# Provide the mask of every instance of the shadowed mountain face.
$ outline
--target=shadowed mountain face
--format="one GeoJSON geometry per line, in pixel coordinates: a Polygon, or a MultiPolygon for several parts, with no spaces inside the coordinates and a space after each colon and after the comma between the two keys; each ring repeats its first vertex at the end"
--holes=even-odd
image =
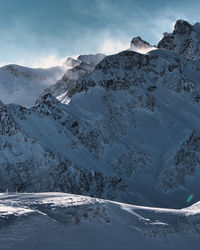
{"type": "MultiPolygon", "coordinates": [[[[66,71],[62,79],[41,95],[34,106],[29,109],[14,104],[6,105],[0,104],[0,191],[27,191],[31,192],[46,191],[61,191],[88,195],[144,205],[156,205],[170,207],[183,207],[188,196],[192,194],[193,201],[199,201],[200,155],[200,122],[199,118],[200,84],[200,62],[186,59],[184,53],[178,54],[166,49],[156,49],[144,55],[131,50],[123,51],[117,54],[105,57],[101,54],[84,56],[80,56],[77,60],[67,59],[72,68],[66,71]]],[[[185,36],[197,29],[197,23],[193,26],[183,21],[177,21],[173,36],[185,36]]],[[[134,46],[149,45],[140,38],[135,38],[132,42],[134,46]]]]}
{"type": "Polygon", "coordinates": [[[172,34],[165,33],[157,48],[150,45],[139,37],[132,39],[130,49],[111,56],[98,55],[81,55],[77,59],[67,58],[62,69],[58,67],[49,69],[30,69],[15,65],[11,65],[0,68],[0,83],[3,102],[0,101],[0,192],[8,191],[0,196],[0,246],[4,249],[62,249],[67,247],[71,249],[141,249],[190,249],[199,249],[200,219],[200,172],[200,57],[200,23],[191,25],[185,21],[177,20],[172,34]],[[57,78],[51,87],[48,79],[57,76],[57,72],[62,72],[62,77],[57,78]],[[15,104],[6,104],[12,99],[15,104]],[[29,107],[40,94],[34,105],[29,107]],[[48,88],[44,89],[42,84],[47,84],[48,88]],[[31,192],[23,195],[17,192],[31,192]],[[7,90],[6,98],[2,92],[7,90]],[[69,68],[64,73],[63,67],[69,68]],[[33,192],[49,192],[35,194],[33,192]],[[19,99],[18,91],[21,95],[19,99]]]}
{"type": "Polygon", "coordinates": [[[1,171],[0,175],[1,191],[7,190],[14,191],[62,191],[101,197],[145,205],[161,205],[171,207],[184,207],[187,196],[192,192],[195,200],[199,200],[199,143],[199,106],[198,97],[200,89],[199,81],[200,77],[200,65],[196,62],[189,61],[172,52],[164,50],[155,50],[145,55],[130,51],[124,51],[118,54],[106,57],[99,63],[91,73],[84,75],[76,80],[68,92],[67,97],[70,101],[68,105],[61,104],[57,99],[48,94],[41,97],[33,108],[28,109],[15,105],[1,105],[0,152],[0,161],[1,171]]]}

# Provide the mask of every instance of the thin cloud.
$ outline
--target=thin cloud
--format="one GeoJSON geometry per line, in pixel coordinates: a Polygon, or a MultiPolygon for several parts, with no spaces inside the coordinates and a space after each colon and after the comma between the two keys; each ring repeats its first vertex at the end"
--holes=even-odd
{"type": "Polygon", "coordinates": [[[124,44],[122,41],[111,38],[106,38],[108,39],[103,40],[102,44],[100,46],[100,53],[106,54],[107,55],[113,54],[129,48],[129,43],[124,44]]]}
{"type": "Polygon", "coordinates": [[[12,64],[16,64],[25,66],[33,68],[48,68],[56,66],[63,66],[63,64],[66,59],[67,58],[59,58],[58,56],[51,54],[45,57],[36,56],[35,58],[28,58],[21,60],[20,59],[16,61],[10,61],[0,62],[0,67],[6,65],[12,64]]]}
{"type": "Polygon", "coordinates": [[[35,57],[33,64],[31,66],[35,68],[47,68],[55,66],[62,66],[64,62],[67,59],[65,58],[60,58],[57,56],[52,54],[46,57],[36,58],[35,57]]]}

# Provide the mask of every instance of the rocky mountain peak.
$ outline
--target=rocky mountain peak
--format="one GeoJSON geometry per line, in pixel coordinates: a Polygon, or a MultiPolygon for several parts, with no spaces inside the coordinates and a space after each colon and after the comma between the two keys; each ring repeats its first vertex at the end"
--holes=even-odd
{"type": "Polygon", "coordinates": [[[73,59],[75,58],[68,57],[64,63],[62,64],[68,68],[73,68],[77,66],[82,62],[79,60],[73,59]]]}
{"type": "Polygon", "coordinates": [[[136,37],[135,37],[131,40],[130,49],[137,52],[145,54],[146,53],[150,51],[151,50],[156,49],[155,47],[151,45],[147,42],[143,40],[140,36],[136,37]]]}
{"type": "MultiPolygon", "coordinates": [[[[132,49],[123,51],[117,54],[105,57],[101,54],[93,55],[83,55],[77,58],[81,63],[67,71],[62,79],[46,91],[31,109],[24,109],[16,105],[4,105],[0,103],[0,161],[0,190],[14,190],[44,191],[49,190],[70,192],[114,199],[123,201],[125,196],[129,202],[146,205],[161,205],[173,207],[181,206],[185,201],[186,192],[194,194],[195,201],[199,200],[199,194],[200,134],[199,130],[200,88],[199,82],[200,76],[199,64],[190,60],[186,60],[181,54],[190,59],[195,60],[192,56],[198,56],[198,34],[200,27],[198,23],[193,26],[180,20],[176,24],[172,34],[165,33],[162,49],[157,49],[146,54],[138,53],[141,49],[151,50],[156,48],[150,45],[139,37],[133,38],[131,43],[132,49]],[[149,190],[153,187],[155,195],[154,201],[149,195],[149,190]],[[58,100],[66,104],[69,99],[68,105],[61,104],[58,100]],[[18,181],[13,183],[13,177],[18,181]]],[[[75,60],[69,59],[66,61],[77,64],[75,60]]]]}
{"type": "Polygon", "coordinates": [[[183,34],[183,35],[187,33],[192,31],[193,29],[193,25],[189,24],[187,21],[181,20],[177,20],[174,26],[174,34],[183,34]]]}
{"type": "Polygon", "coordinates": [[[133,47],[148,47],[151,45],[149,43],[145,41],[139,36],[138,37],[134,37],[131,41],[130,47],[132,48],[133,47]]]}
{"type": "Polygon", "coordinates": [[[192,25],[186,21],[182,20],[177,20],[174,26],[174,29],[172,33],[167,33],[166,31],[163,35],[163,37],[157,46],[158,48],[170,50],[182,55],[187,59],[195,61],[200,61],[200,25],[198,22],[193,25],[192,25]]]}

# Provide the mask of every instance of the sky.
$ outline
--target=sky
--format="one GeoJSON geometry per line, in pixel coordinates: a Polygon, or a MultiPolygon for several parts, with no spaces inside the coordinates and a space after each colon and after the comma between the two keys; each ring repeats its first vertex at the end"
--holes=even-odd
{"type": "Polygon", "coordinates": [[[192,23],[200,21],[200,0],[181,1],[177,0],[172,1],[160,0],[33,0],[0,0],[0,65],[13,63],[33,67],[48,67],[61,64],[69,56],[76,56],[81,54],[98,53],[112,54],[128,48],[132,37],[139,36],[153,45],[158,43],[162,36],[163,32],[172,32],[174,22],[178,19],[184,19],[192,23]]]}

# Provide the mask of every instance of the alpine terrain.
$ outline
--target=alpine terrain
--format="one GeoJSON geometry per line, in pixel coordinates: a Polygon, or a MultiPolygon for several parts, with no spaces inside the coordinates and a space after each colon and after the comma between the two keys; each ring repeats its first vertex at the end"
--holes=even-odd
{"type": "Polygon", "coordinates": [[[200,46],[200,22],[192,25],[185,21],[177,20],[172,33],[165,33],[158,45],[154,47],[139,37],[133,38],[128,49],[117,54],[106,56],[102,54],[80,56],[76,59],[68,58],[62,67],[47,69],[30,69],[11,65],[0,68],[0,84],[6,94],[2,94],[0,105],[0,189],[2,193],[0,197],[0,246],[4,249],[64,249],[64,245],[72,249],[187,249],[193,244],[193,249],[199,249],[200,241],[200,193],[200,46]],[[31,105],[36,98],[35,104],[31,105]]]}

